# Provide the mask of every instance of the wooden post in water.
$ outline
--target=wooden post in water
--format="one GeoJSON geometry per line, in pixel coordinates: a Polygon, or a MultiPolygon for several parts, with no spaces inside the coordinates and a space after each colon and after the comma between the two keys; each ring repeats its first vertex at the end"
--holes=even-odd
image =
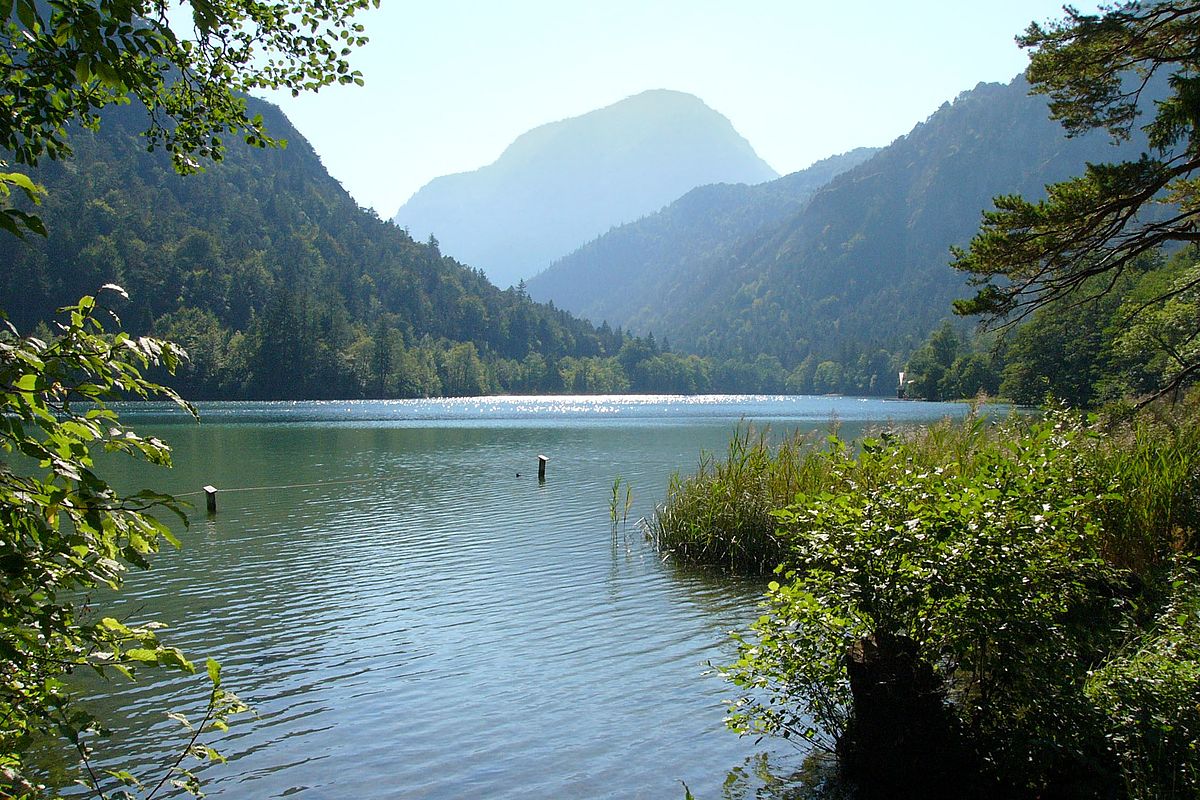
{"type": "Polygon", "coordinates": [[[203,489],[206,495],[207,512],[210,514],[215,514],[217,510],[217,489],[210,485],[205,485],[203,489]]]}
{"type": "Polygon", "coordinates": [[[546,471],[546,465],[549,459],[544,455],[538,455],[538,476],[539,482],[544,482],[546,479],[545,475],[546,471]]]}

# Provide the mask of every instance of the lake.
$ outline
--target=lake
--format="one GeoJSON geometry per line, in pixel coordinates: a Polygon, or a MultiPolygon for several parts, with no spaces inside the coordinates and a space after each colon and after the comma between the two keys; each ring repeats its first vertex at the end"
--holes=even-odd
{"type": "MultiPolygon", "coordinates": [[[[198,506],[180,551],[161,552],[151,572],[131,575],[116,613],[170,624],[166,637],[199,663],[208,655],[223,663],[225,684],[256,708],[257,717],[240,717],[218,745],[230,762],[202,771],[209,798],[682,798],[684,781],[699,799],[755,795],[756,769],[767,759],[781,774],[797,769],[801,756],[788,745],[739,738],[723,728],[724,701],[735,693],[706,667],[732,659],[728,633],[753,621],[762,585],[664,563],[635,522],[662,500],[672,470],[693,470],[702,449],[721,452],[739,424],[769,425],[774,433],[840,424],[844,436],[887,421],[904,424],[966,414],[967,406],[846,397],[612,397],[479,398],[423,401],[200,404],[201,426],[162,406],[125,407],[125,420],[172,443],[176,464],[171,472],[107,461],[122,488],[149,486],[183,495],[198,506]],[[628,524],[613,530],[608,509],[617,477],[634,492],[628,524]],[[208,517],[199,487],[218,486],[219,513],[208,517]],[[550,457],[545,483],[536,478],[539,453],[550,457]]],[[[177,724],[164,719],[164,710],[198,708],[205,680],[146,675],[139,683],[106,685],[96,706],[116,732],[103,751],[119,761],[145,765],[164,760],[181,741],[177,724]]]]}

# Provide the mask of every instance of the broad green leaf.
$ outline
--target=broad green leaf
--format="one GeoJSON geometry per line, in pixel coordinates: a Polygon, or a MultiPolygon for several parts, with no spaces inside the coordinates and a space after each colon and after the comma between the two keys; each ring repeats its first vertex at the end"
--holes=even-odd
{"type": "Polygon", "coordinates": [[[214,689],[220,687],[221,683],[221,669],[218,661],[209,657],[206,661],[206,668],[208,676],[213,685],[214,689]]]}

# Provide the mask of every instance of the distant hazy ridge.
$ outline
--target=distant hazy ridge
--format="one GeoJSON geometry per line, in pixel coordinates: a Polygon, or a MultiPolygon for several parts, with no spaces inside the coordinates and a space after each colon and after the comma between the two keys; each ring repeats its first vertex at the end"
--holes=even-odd
{"type": "Polygon", "coordinates": [[[554,261],[614,226],[654,212],[695,187],[715,183],[759,183],[778,177],[727,120],[691,94],[654,89],[578,117],[544,125],[517,138],[493,164],[474,171],[436,178],[420,190],[397,212],[394,221],[420,240],[433,233],[446,253],[483,271],[501,288],[537,274],[554,261]]]}
{"type": "Polygon", "coordinates": [[[561,259],[528,282],[529,295],[599,322],[607,320],[626,325],[640,307],[652,310],[674,281],[686,280],[690,265],[701,259],[710,258],[745,235],[797,213],[814,194],[836,176],[873,156],[880,148],[862,148],[817,162],[804,170],[759,185],[715,184],[697,187],[661,211],[612,230],[561,259]]]}

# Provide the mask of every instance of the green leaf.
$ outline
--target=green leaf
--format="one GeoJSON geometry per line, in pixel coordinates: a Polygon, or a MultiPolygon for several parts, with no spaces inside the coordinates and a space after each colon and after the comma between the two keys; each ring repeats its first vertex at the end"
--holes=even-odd
{"type": "Polygon", "coordinates": [[[14,185],[23,190],[30,199],[36,202],[40,196],[46,194],[45,188],[38,184],[34,183],[32,179],[28,176],[22,173],[14,172],[0,173],[0,183],[5,183],[14,185]]]}
{"type": "Polygon", "coordinates": [[[40,18],[32,1],[30,0],[16,0],[16,11],[18,19],[27,31],[32,31],[40,26],[40,18]]]}
{"type": "Polygon", "coordinates": [[[195,667],[193,663],[184,657],[181,651],[176,648],[162,648],[157,651],[156,658],[157,665],[168,667],[174,667],[186,672],[191,673],[195,671],[195,667]]]}
{"type": "Polygon", "coordinates": [[[208,676],[213,685],[214,689],[219,688],[221,684],[221,670],[219,662],[212,658],[206,659],[206,668],[208,676]]]}

